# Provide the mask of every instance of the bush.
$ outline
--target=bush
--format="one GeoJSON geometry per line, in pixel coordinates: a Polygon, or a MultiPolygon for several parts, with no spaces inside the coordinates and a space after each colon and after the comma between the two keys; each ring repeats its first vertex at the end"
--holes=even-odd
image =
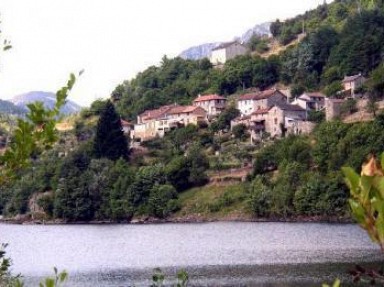
{"type": "Polygon", "coordinates": [[[46,194],[42,196],[37,200],[37,203],[43,210],[47,215],[51,217],[53,216],[54,202],[54,196],[51,194],[46,194]]]}
{"type": "Polygon", "coordinates": [[[167,185],[156,185],[151,189],[148,201],[148,211],[149,215],[154,216],[160,218],[164,218],[168,216],[172,212],[174,212],[177,207],[175,204],[175,200],[177,197],[177,193],[174,187],[166,184],[167,185]]]}
{"type": "Polygon", "coordinates": [[[247,131],[247,129],[246,125],[242,124],[238,124],[232,128],[232,132],[235,137],[236,138],[242,140],[246,139],[249,135],[247,131]]]}
{"type": "Polygon", "coordinates": [[[264,182],[263,177],[257,176],[252,182],[250,188],[249,194],[248,205],[254,214],[259,217],[267,217],[270,215],[270,211],[272,204],[271,190],[264,182]]]}

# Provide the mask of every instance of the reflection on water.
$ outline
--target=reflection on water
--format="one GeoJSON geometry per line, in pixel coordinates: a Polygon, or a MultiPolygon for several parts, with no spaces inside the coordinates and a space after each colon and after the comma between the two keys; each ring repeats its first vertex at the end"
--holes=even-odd
{"type": "Polygon", "coordinates": [[[369,262],[381,260],[379,250],[359,227],[353,225],[298,223],[206,223],[202,224],[125,225],[80,225],[36,226],[0,225],[0,241],[10,243],[9,251],[14,263],[14,271],[25,275],[29,286],[36,280],[35,276],[42,276],[48,274],[53,266],[68,270],[71,276],[70,286],[144,286],[148,286],[153,267],[160,267],[168,274],[176,274],[176,270],[185,267],[193,280],[194,286],[311,286],[317,282],[331,281],[335,278],[342,276],[351,265],[347,262],[369,262]]]}

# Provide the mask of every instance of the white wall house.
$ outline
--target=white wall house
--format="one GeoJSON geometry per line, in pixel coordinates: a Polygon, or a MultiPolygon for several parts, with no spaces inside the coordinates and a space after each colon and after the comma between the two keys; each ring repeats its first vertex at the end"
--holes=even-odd
{"type": "Polygon", "coordinates": [[[325,107],[325,95],[318,92],[315,92],[311,93],[307,92],[305,93],[304,93],[293,101],[292,104],[297,105],[308,111],[310,110],[314,110],[318,111],[324,109],[325,107]]]}
{"type": "Polygon", "coordinates": [[[287,103],[287,98],[283,93],[276,89],[271,89],[260,92],[250,93],[242,95],[238,98],[237,107],[241,114],[245,116],[250,115],[256,111],[264,109],[268,109],[277,103],[287,103]]]}
{"type": "Polygon", "coordinates": [[[243,45],[236,41],[232,42],[224,43],[215,48],[211,51],[210,61],[213,65],[217,65],[224,64],[229,60],[234,58],[237,56],[241,55],[245,55],[248,51],[248,49],[243,45]]]}
{"type": "Polygon", "coordinates": [[[227,99],[221,96],[214,94],[210,95],[204,95],[202,96],[200,95],[194,100],[193,105],[202,108],[207,112],[208,116],[215,116],[221,113],[225,108],[227,99]]]}
{"type": "Polygon", "coordinates": [[[153,110],[148,110],[137,116],[137,124],[134,125],[134,129],[131,133],[131,138],[143,141],[149,140],[157,137],[162,137],[169,131],[178,127],[190,124],[198,125],[199,123],[207,121],[207,112],[201,107],[193,106],[166,105],[153,110]]]}

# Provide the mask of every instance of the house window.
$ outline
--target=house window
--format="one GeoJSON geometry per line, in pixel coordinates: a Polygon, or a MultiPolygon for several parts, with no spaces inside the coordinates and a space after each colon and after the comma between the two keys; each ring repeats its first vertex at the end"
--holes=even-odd
{"type": "Polygon", "coordinates": [[[275,118],[274,120],[275,126],[277,123],[277,118],[275,118]]]}

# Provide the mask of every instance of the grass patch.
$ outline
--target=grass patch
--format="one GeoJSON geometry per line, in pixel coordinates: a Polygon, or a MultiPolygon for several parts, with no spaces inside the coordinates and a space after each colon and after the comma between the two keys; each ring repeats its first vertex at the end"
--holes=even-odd
{"type": "Polygon", "coordinates": [[[181,208],[175,215],[177,217],[187,217],[185,216],[203,218],[208,220],[225,219],[233,218],[233,219],[249,217],[251,214],[247,207],[247,196],[246,192],[247,188],[247,183],[237,183],[223,186],[221,185],[209,185],[202,187],[194,188],[180,194],[179,197],[179,204],[181,208]]]}

